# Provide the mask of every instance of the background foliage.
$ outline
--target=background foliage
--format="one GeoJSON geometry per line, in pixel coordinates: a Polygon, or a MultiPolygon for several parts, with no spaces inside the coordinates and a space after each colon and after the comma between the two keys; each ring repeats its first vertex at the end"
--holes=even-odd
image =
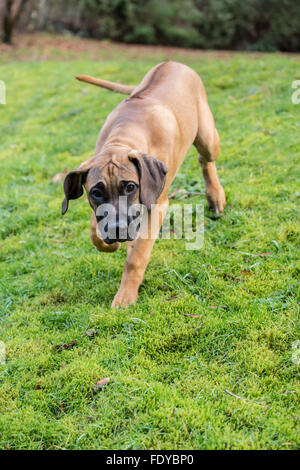
{"type": "Polygon", "coordinates": [[[132,43],[171,45],[185,47],[270,51],[278,50],[287,51],[300,51],[300,2],[292,0],[248,0],[244,2],[237,0],[77,0],[28,0],[26,13],[21,23],[23,27],[28,26],[32,29],[48,29],[61,32],[66,30],[83,36],[132,43]]]}

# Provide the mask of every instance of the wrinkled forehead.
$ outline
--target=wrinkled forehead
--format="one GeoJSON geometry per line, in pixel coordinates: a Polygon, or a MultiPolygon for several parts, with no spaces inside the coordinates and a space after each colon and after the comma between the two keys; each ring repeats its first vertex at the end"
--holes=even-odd
{"type": "Polygon", "coordinates": [[[128,158],[126,162],[118,162],[120,161],[111,162],[105,163],[107,164],[97,166],[89,170],[86,185],[87,189],[89,190],[100,181],[108,186],[112,184],[115,185],[119,184],[120,181],[133,181],[137,183],[139,182],[139,180],[136,167],[128,158]]]}

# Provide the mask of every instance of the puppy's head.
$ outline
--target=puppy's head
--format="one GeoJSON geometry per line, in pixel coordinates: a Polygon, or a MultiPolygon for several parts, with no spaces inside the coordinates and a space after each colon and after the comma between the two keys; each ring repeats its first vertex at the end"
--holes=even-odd
{"type": "Polygon", "coordinates": [[[105,242],[109,244],[117,241],[121,242],[134,239],[139,229],[139,224],[135,225],[135,235],[128,227],[140,213],[137,206],[142,204],[147,210],[151,210],[151,205],[155,204],[165,184],[167,169],[163,162],[154,157],[144,154],[135,150],[132,150],[124,155],[105,155],[98,161],[91,160],[66,176],[64,183],[65,198],[62,204],[62,215],[68,210],[69,200],[79,198],[83,193],[83,187],[85,187],[90,205],[96,214],[97,221],[102,228],[101,232],[105,242]]]}

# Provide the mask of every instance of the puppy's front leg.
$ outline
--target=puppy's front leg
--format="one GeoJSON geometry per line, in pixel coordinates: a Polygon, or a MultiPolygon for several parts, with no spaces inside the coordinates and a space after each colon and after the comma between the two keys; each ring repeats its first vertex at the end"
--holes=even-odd
{"type": "Polygon", "coordinates": [[[161,224],[168,208],[168,200],[156,206],[152,213],[152,218],[150,212],[148,215],[148,238],[138,238],[132,242],[128,242],[127,252],[127,256],[124,268],[120,287],[112,303],[112,308],[121,306],[124,307],[130,304],[136,303],[138,296],[138,289],[143,279],[146,268],[150,259],[152,249],[159,232],[161,224]],[[151,219],[157,222],[151,226],[151,219]]]}

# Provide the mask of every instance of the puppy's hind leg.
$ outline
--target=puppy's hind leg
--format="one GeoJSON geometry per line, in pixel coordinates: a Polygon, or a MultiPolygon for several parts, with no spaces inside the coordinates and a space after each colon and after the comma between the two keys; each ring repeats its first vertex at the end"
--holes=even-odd
{"type": "Polygon", "coordinates": [[[215,161],[219,154],[220,149],[219,136],[216,128],[215,127],[214,119],[207,102],[203,100],[199,106],[199,116],[198,129],[194,144],[199,153],[199,162],[201,166],[206,188],[206,196],[210,209],[216,214],[221,214],[225,208],[226,200],[224,191],[219,181],[215,161]]]}

